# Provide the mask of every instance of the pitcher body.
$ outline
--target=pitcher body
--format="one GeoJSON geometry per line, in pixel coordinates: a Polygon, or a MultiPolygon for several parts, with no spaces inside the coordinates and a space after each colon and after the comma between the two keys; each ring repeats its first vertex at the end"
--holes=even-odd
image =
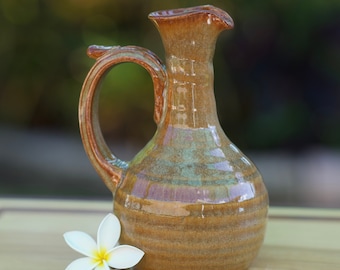
{"type": "Polygon", "coordinates": [[[216,110],[213,81],[213,67],[212,63],[216,40],[220,32],[233,26],[232,18],[225,12],[210,5],[191,8],[155,12],[148,15],[159,31],[165,48],[166,60],[165,67],[154,54],[140,47],[117,47],[113,48],[91,47],[89,53],[97,59],[84,84],[79,107],[80,128],[85,149],[93,165],[113,194],[114,202],[114,212],[120,220],[122,227],[121,244],[130,244],[145,251],[144,259],[135,267],[140,270],[211,269],[218,270],[247,269],[256,256],[264,239],[268,206],[268,195],[260,174],[254,165],[226,136],[219,123],[216,110]],[[98,119],[98,86],[105,73],[112,67],[123,62],[134,62],[146,68],[153,79],[155,95],[155,120],[158,126],[155,135],[143,149],[129,162],[121,161],[111,153],[102,136],[98,119]]]}

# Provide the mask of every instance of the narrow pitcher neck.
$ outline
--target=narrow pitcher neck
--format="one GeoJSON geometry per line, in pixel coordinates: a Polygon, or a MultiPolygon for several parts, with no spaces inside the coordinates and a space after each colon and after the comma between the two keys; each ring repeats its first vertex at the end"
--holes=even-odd
{"type": "Polygon", "coordinates": [[[149,17],[155,24],[161,36],[165,51],[167,74],[168,72],[168,87],[166,99],[167,103],[164,119],[164,123],[172,126],[186,128],[205,128],[212,125],[218,125],[218,121],[214,93],[214,84],[213,59],[216,41],[220,32],[226,29],[232,28],[232,20],[228,14],[221,10],[212,6],[200,6],[192,8],[155,12],[150,14],[149,17]]]}
{"type": "Polygon", "coordinates": [[[189,128],[198,128],[207,127],[210,125],[217,125],[218,122],[216,110],[216,106],[214,94],[214,79],[212,62],[208,60],[201,61],[180,57],[173,54],[166,55],[166,64],[168,75],[167,107],[164,121],[165,123],[176,127],[189,128]]]}

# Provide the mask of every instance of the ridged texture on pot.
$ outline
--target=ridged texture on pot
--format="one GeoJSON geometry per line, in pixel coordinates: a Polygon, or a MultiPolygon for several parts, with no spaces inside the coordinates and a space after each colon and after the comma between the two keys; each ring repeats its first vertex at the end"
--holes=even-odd
{"type": "Polygon", "coordinates": [[[90,54],[98,59],[85,80],[81,96],[79,113],[81,132],[85,149],[92,163],[114,196],[114,211],[120,220],[122,227],[120,243],[133,245],[143,250],[146,254],[136,268],[140,270],[226,270],[247,269],[257,254],[264,239],[268,206],[268,195],[260,174],[254,165],[225,135],[218,121],[214,94],[213,57],[217,36],[223,30],[232,28],[233,24],[232,20],[226,12],[211,6],[202,6],[193,8],[156,12],[149,15],[161,34],[166,56],[166,68],[153,53],[142,48],[133,46],[109,48],[91,47],[90,54]],[[110,68],[122,62],[134,62],[146,68],[150,74],[154,83],[156,132],[148,144],[129,162],[122,161],[115,157],[107,146],[101,133],[98,117],[99,84],[102,78],[110,68]]]}

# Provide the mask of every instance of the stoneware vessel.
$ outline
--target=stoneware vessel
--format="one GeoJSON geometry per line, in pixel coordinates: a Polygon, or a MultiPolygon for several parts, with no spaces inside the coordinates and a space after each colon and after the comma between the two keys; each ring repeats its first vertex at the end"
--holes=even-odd
{"type": "Polygon", "coordinates": [[[84,146],[91,162],[107,186],[112,192],[114,200],[114,212],[120,220],[122,227],[121,244],[129,244],[144,250],[145,256],[135,269],[144,270],[201,270],[222,270],[247,269],[258,253],[264,238],[268,205],[268,195],[260,174],[253,164],[227,137],[221,127],[217,117],[213,84],[213,58],[216,40],[221,31],[233,28],[233,22],[230,16],[221,9],[211,6],[200,6],[189,8],[152,12],[149,17],[159,31],[164,45],[166,62],[165,67],[155,54],[143,48],[132,46],[118,47],[89,46],[88,54],[96,60],[84,83],[80,99],[79,112],[80,129],[84,146]],[[154,83],[156,132],[147,145],[129,162],[118,159],[109,149],[102,135],[98,119],[99,86],[105,75],[113,66],[125,62],[134,62],[145,68],[150,74],[154,83]]]}

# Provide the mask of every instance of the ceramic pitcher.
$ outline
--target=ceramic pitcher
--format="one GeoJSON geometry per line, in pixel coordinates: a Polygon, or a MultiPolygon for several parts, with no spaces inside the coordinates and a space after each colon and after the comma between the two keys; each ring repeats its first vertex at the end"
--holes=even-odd
{"type": "Polygon", "coordinates": [[[80,99],[79,114],[80,128],[84,146],[91,162],[113,195],[114,211],[122,224],[121,244],[130,244],[144,250],[145,256],[135,269],[144,270],[204,270],[222,270],[247,269],[258,253],[264,237],[268,205],[268,195],[260,174],[253,164],[227,137],[221,127],[217,117],[213,81],[213,58],[216,40],[221,31],[233,28],[233,22],[230,16],[221,9],[211,6],[198,7],[152,12],[149,17],[159,31],[165,50],[165,66],[156,55],[144,48],[132,46],[120,47],[90,46],[87,54],[97,59],[85,80],[80,99]],[[145,68],[151,75],[154,87],[155,103],[154,118],[158,128],[147,145],[129,162],[121,160],[110,151],[102,135],[98,119],[99,86],[108,71],[116,65],[125,62],[134,62],[145,68]]]}

